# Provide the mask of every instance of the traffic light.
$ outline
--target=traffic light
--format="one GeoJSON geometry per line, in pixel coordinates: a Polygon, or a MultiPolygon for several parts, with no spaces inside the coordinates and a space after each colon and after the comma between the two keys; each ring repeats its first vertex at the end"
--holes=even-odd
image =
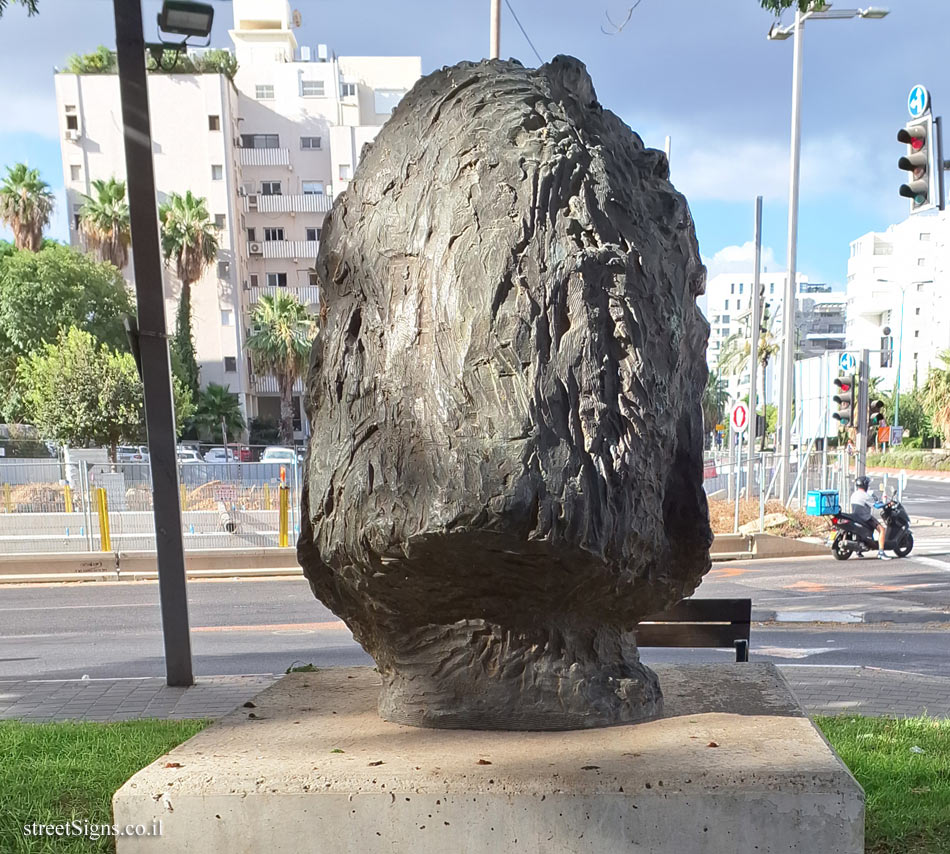
{"type": "Polygon", "coordinates": [[[857,386],[855,374],[835,378],[833,382],[837,390],[832,399],[838,406],[838,410],[831,416],[845,428],[853,422],[854,414],[854,397],[857,386]]]}
{"type": "Polygon", "coordinates": [[[884,407],[884,402],[879,399],[869,400],[868,411],[868,421],[869,429],[874,428],[883,423],[885,418],[884,407]]]}
{"type": "Polygon", "coordinates": [[[899,195],[910,199],[910,210],[912,214],[936,208],[944,209],[940,189],[941,166],[939,149],[938,126],[929,112],[922,117],[914,119],[898,132],[896,139],[907,146],[907,153],[898,160],[898,167],[909,173],[907,183],[900,185],[899,195]]]}

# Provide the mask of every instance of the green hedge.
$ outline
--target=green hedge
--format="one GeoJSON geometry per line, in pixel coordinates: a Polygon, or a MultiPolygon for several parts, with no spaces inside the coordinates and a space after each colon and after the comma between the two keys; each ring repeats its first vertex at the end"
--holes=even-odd
{"type": "Polygon", "coordinates": [[[867,466],[872,467],[918,470],[950,471],[950,453],[943,450],[893,450],[886,453],[868,453],[867,466]]]}

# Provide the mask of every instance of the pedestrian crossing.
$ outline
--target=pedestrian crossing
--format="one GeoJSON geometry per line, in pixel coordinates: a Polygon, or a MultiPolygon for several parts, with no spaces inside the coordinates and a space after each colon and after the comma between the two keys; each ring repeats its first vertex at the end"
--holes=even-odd
{"type": "Polygon", "coordinates": [[[911,555],[947,555],[950,560],[950,536],[926,537],[915,536],[915,544],[911,555]]]}

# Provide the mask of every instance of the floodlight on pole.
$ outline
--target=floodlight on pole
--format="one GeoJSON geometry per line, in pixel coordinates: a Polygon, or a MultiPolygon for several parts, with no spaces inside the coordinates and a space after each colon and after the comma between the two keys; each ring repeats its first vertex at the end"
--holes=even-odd
{"type": "Polygon", "coordinates": [[[209,36],[212,28],[214,13],[213,7],[208,3],[192,2],[188,0],[164,0],[163,7],[158,16],[158,26],[162,32],[191,37],[205,38],[209,36]]]}
{"type": "Polygon", "coordinates": [[[812,19],[881,18],[888,14],[888,9],[878,8],[832,10],[829,3],[824,3],[808,12],[796,11],[794,23],[786,26],[772,25],[767,35],[770,40],[783,40],[794,36],[793,80],[792,103],[787,275],[783,308],[783,333],[779,423],[779,495],[788,496],[788,489],[791,446],[792,411],[794,388],[794,355],[796,324],[796,273],[801,134],[802,43],[805,20],[812,19]]]}

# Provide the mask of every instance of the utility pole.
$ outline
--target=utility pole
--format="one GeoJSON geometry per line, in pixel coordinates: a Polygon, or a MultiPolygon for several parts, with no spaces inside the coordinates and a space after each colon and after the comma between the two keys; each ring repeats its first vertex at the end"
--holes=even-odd
{"type": "Polygon", "coordinates": [[[779,496],[787,497],[790,471],[792,412],[794,389],[794,371],[796,308],[796,275],[801,135],[802,47],[804,29],[801,11],[796,11],[794,26],[792,114],[791,119],[791,152],[788,227],[787,277],[783,309],[782,373],[780,391],[780,453],[779,496]]]}
{"type": "MultiPolygon", "coordinates": [[[[762,196],[757,196],[754,205],[754,278],[752,290],[750,356],[750,404],[752,428],[750,434],[748,450],[748,474],[747,478],[748,490],[747,495],[751,494],[755,449],[755,440],[757,432],[757,407],[756,403],[757,387],[756,379],[757,375],[761,320],[761,302],[760,287],[762,203],[762,196]]],[[[763,422],[767,421],[767,409],[763,404],[763,422]]]]}
{"type": "Polygon", "coordinates": [[[490,0],[490,48],[489,59],[498,59],[500,56],[500,38],[501,16],[501,0],[490,0]]]}
{"type": "Polygon", "coordinates": [[[140,0],[114,0],[119,87],[122,111],[138,322],[138,337],[152,478],[158,573],[167,680],[169,686],[189,686],[194,684],[188,620],[182,528],[180,508],[175,419],[166,325],[148,99],[143,22],[140,0]]]}

